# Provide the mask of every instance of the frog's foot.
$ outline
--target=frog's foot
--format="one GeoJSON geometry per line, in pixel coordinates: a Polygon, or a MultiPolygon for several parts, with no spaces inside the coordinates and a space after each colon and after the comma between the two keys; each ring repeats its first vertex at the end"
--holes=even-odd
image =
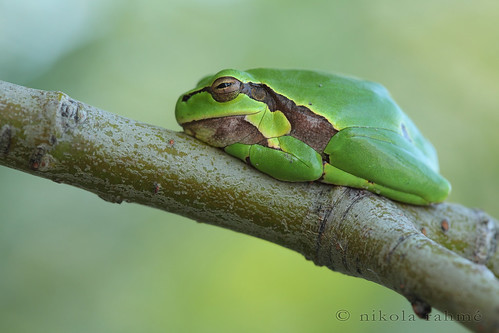
{"type": "Polygon", "coordinates": [[[331,165],[326,163],[324,166],[324,177],[319,181],[329,184],[340,185],[357,188],[364,189],[369,191],[386,197],[394,200],[417,205],[426,205],[431,203],[420,196],[391,189],[387,187],[350,174],[331,165]]]}

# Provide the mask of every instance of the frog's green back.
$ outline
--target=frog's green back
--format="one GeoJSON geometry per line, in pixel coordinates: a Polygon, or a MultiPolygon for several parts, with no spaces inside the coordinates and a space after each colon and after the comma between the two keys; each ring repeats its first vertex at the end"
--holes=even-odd
{"type": "Polygon", "coordinates": [[[411,140],[416,147],[427,157],[428,161],[434,170],[438,172],[438,161],[434,148],[421,134],[417,128],[394,101],[387,90],[380,84],[355,78],[313,71],[297,70],[263,69],[253,69],[246,71],[258,82],[265,84],[272,88],[277,93],[292,99],[296,104],[305,106],[315,113],[322,115],[338,130],[353,127],[369,127],[386,129],[394,131],[411,140]]]}
{"type": "Polygon", "coordinates": [[[347,127],[355,126],[385,128],[397,131],[404,115],[390,97],[386,89],[379,84],[344,76],[322,73],[313,71],[293,70],[253,69],[247,71],[259,82],[266,84],[278,93],[284,95],[299,104],[306,106],[313,111],[317,110],[331,122],[336,129],[340,130],[347,127]]]}

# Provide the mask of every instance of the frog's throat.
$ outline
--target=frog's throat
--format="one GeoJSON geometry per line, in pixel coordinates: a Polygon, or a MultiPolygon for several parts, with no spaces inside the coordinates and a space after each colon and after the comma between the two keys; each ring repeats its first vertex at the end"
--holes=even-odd
{"type": "Polygon", "coordinates": [[[197,120],[182,124],[185,132],[195,137],[204,142],[216,147],[225,147],[234,143],[251,144],[265,144],[266,140],[257,127],[245,120],[245,115],[237,115],[233,116],[230,116],[197,120]]]}

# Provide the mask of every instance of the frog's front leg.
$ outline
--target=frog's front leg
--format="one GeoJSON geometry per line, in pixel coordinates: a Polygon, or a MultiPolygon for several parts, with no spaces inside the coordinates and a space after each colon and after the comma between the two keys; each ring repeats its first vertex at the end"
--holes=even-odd
{"type": "Polygon", "coordinates": [[[237,143],[225,147],[226,152],[247,162],[259,170],[279,180],[296,182],[317,180],[323,175],[323,164],[322,157],[311,147],[297,139],[291,136],[282,136],[277,138],[267,139],[267,146],[257,144],[249,145],[237,143]]]}

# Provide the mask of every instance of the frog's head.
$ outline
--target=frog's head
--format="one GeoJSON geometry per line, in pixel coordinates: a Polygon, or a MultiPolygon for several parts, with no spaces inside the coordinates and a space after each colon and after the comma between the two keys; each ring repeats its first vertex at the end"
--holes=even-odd
{"type": "Polygon", "coordinates": [[[223,147],[237,142],[251,144],[259,141],[264,138],[255,126],[244,119],[248,115],[255,114],[266,110],[267,105],[263,100],[262,89],[255,83],[255,79],[248,73],[230,69],[221,71],[215,75],[206,77],[199,81],[198,85],[193,89],[180,96],[176,104],[175,113],[177,122],[183,127],[185,132],[213,146],[223,147]]]}

